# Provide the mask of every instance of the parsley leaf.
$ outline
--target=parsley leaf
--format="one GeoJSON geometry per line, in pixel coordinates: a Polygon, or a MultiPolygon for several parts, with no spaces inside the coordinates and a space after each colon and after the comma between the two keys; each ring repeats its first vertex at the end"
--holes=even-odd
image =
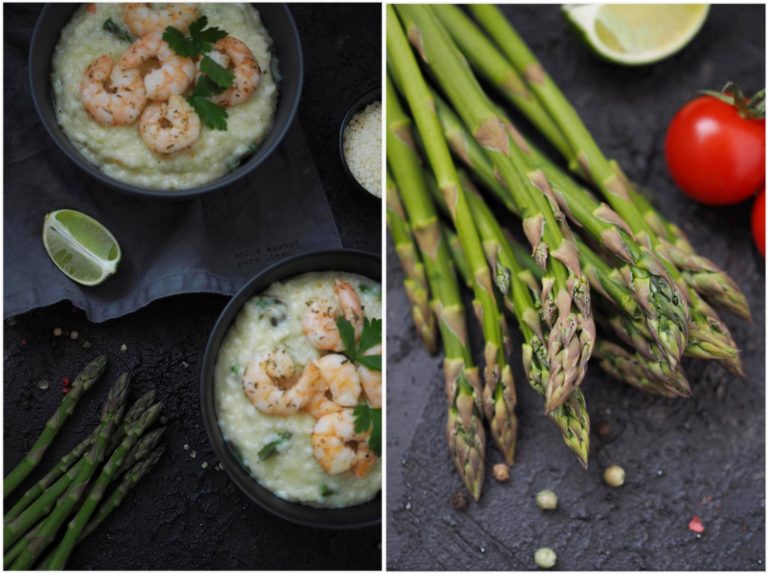
{"type": "Polygon", "coordinates": [[[354,408],[353,413],[355,419],[354,426],[356,433],[362,433],[370,430],[370,436],[368,440],[368,446],[377,456],[381,457],[382,425],[382,412],[381,408],[371,408],[367,403],[362,403],[354,408]]]}
{"type": "Polygon", "coordinates": [[[124,29],[114,22],[111,18],[107,18],[103,24],[102,29],[107,32],[110,33],[119,39],[128,42],[132,42],[133,40],[130,34],[124,29]]]}
{"type": "Polygon", "coordinates": [[[364,355],[358,357],[358,363],[363,366],[364,366],[370,370],[381,371],[382,369],[382,357],[379,353],[378,355],[364,355]]]}
{"type": "Polygon", "coordinates": [[[357,354],[357,348],[355,338],[355,333],[354,328],[350,322],[340,315],[336,322],[345,350],[345,354],[354,362],[356,362],[357,354]]]}
{"type": "Polygon", "coordinates": [[[277,438],[273,439],[260,449],[257,455],[260,461],[264,461],[276,453],[277,453],[279,446],[292,437],[292,432],[280,432],[277,438]]]}
{"type": "Polygon", "coordinates": [[[193,94],[188,100],[190,104],[206,126],[212,129],[225,131],[227,128],[227,121],[228,115],[226,110],[220,106],[203,97],[193,94]]]}
{"type": "Polygon", "coordinates": [[[351,361],[362,365],[372,370],[381,371],[381,355],[365,355],[366,351],[381,343],[382,332],[382,323],[381,319],[364,319],[363,327],[359,342],[355,341],[355,333],[353,325],[343,317],[338,317],[336,322],[344,347],[344,352],[351,361]]]}
{"type": "Polygon", "coordinates": [[[171,26],[168,26],[163,33],[163,39],[177,55],[185,57],[192,57],[196,55],[194,46],[192,40],[185,37],[181,31],[171,26]]]}
{"type": "Polygon", "coordinates": [[[225,90],[219,86],[206,75],[201,75],[197,80],[192,96],[206,98],[220,93],[225,90]]]}
{"type": "Polygon", "coordinates": [[[321,487],[321,492],[320,492],[322,497],[327,497],[332,495],[336,493],[336,491],[332,489],[326,484],[322,484],[321,487]]]}
{"type": "Polygon", "coordinates": [[[373,347],[381,343],[382,333],[382,319],[371,319],[365,318],[363,328],[358,346],[358,354],[361,354],[373,347]]]}
{"type": "Polygon", "coordinates": [[[225,68],[212,59],[208,56],[204,55],[200,64],[200,71],[209,79],[219,87],[223,89],[229,88],[234,83],[234,76],[233,72],[225,68]]]}
{"type": "Polygon", "coordinates": [[[229,34],[217,27],[206,28],[208,21],[207,16],[203,15],[190,25],[190,32],[191,40],[197,55],[204,54],[211,51],[215,43],[229,34]]]}

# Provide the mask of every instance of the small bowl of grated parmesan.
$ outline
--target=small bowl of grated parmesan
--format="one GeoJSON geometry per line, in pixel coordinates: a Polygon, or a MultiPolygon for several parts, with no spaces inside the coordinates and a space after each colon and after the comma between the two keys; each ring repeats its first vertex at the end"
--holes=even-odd
{"type": "Polygon", "coordinates": [[[353,184],[368,195],[381,199],[382,195],[382,120],[381,89],[376,89],[366,94],[356,101],[348,110],[341,125],[339,146],[342,164],[345,171],[353,184]]]}

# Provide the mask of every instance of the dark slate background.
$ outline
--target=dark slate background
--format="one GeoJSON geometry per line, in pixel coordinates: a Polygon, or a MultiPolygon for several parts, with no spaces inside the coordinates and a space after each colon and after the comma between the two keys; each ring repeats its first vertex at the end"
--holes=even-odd
{"type": "MultiPolygon", "coordinates": [[[[381,568],[381,527],[352,531],[328,531],[305,528],[284,522],[251,503],[216,466],[199,411],[199,372],[207,336],[228,299],[212,295],[185,295],[158,301],[137,313],[99,325],[89,323],[81,312],[66,303],[22,315],[4,323],[4,443],[5,473],[19,461],[59,402],[61,377],[75,376],[84,364],[98,353],[107,353],[111,361],[105,379],[89,392],[42,464],[45,468],[91,431],[108,385],[121,371],[130,370],[134,376],[134,394],[156,388],[168,418],[167,451],[159,465],[134,489],[119,510],[75,551],[68,565],[75,569],[375,569],[381,568]],[[79,339],[52,336],[55,327],[78,332],[79,339]],[[47,380],[52,386],[46,391],[37,389],[35,382],[47,380]],[[92,342],[90,350],[81,346],[85,340],[92,342]]],[[[381,10],[379,5],[296,5],[290,6],[302,38],[305,61],[305,82],[299,116],[345,247],[381,252],[380,203],[357,193],[343,173],[337,152],[338,130],[347,108],[362,94],[380,85],[381,39],[381,10]]],[[[8,5],[5,22],[30,23],[35,19],[41,5],[8,5]]]]}
{"type": "MultiPolygon", "coordinates": [[[[686,369],[695,394],[691,399],[674,401],[653,398],[608,379],[594,365],[583,385],[594,429],[600,423],[609,425],[608,437],[593,436],[589,470],[585,472],[562,444],[558,431],[541,415],[542,401],[526,384],[517,356],[514,360],[518,390],[520,427],[518,455],[509,483],[500,484],[487,477],[483,499],[463,513],[452,510],[449,499],[461,486],[451,464],[444,437],[445,405],[439,358],[428,358],[415,335],[401,283],[402,273],[390,241],[388,248],[388,517],[388,566],[393,569],[533,569],[535,549],[546,545],[556,550],[559,570],[706,569],[765,570],[765,538],[764,263],[753,247],[749,229],[750,204],[718,209],[697,205],[675,189],[666,171],[662,138],[673,113],[700,89],[718,89],[728,80],[738,81],[749,94],[764,87],[765,7],[715,6],[701,33],[685,51],[655,66],[633,69],[616,67],[597,60],[573,34],[555,6],[516,6],[503,8],[579,111],[608,156],[617,158],[630,176],[650,189],[662,212],[683,227],[699,250],[726,269],[746,291],[754,318],[752,324],[727,316],[727,321],[743,351],[747,380],[736,379],[713,364],[689,363],[686,369]],[[613,491],[602,482],[602,469],[615,462],[626,468],[627,484],[613,491]],[[535,493],[544,488],[554,489],[561,502],[556,513],[544,514],[534,504],[535,493]],[[699,515],[706,529],[700,537],[687,529],[692,516],[699,515]]],[[[500,459],[489,443],[491,464],[500,459]]]]}

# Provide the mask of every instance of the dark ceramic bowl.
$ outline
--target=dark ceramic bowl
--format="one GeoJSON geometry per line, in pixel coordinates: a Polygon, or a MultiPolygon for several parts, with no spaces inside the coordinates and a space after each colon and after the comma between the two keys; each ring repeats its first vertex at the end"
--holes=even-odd
{"type": "Polygon", "coordinates": [[[349,249],[309,253],[286,259],[267,268],[252,279],[230,300],[213,328],[204,356],[201,380],[201,399],[203,418],[213,448],[224,469],[239,488],[252,500],[267,510],[284,519],[307,526],[336,529],[365,527],[381,523],[381,494],[363,504],[337,509],[318,508],[286,501],[260,485],[241,464],[225,440],[217,420],[214,393],[214,370],[220,347],[226,335],[245,303],[277,281],[285,280],[307,272],[338,271],[356,273],[381,282],[381,257],[349,249]]]}
{"type": "Polygon", "coordinates": [[[299,35],[288,7],[284,4],[261,4],[257,6],[265,25],[272,37],[279,64],[281,78],[276,113],[271,130],[253,155],[244,159],[234,171],[207,184],[192,188],[172,191],[146,188],[117,180],[107,175],[84,158],[69,140],[57,121],[54,109],[50,78],[53,53],[62,30],[80,4],[49,4],[44,7],[38,19],[32,38],[29,57],[29,71],[32,97],[37,111],[43,124],[60,149],[76,164],[93,177],[112,188],[127,194],[165,199],[185,199],[226,187],[250,173],[269,157],[283,139],[292,122],[298,107],[303,81],[303,59],[299,35]]]}
{"type": "Polygon", "coordinates": [[[341,124],[339,135],[339,150],[342,166],[347,176],[357,190],[369,197],[378,200],[382,199],[369,191],[355,178],[348,165],[344,149],[344,133],[347,126],[354,116],[368,105],[376,101],[381,101],[381,89],[375,89],[361,96],[348,110],[341,124]]]}

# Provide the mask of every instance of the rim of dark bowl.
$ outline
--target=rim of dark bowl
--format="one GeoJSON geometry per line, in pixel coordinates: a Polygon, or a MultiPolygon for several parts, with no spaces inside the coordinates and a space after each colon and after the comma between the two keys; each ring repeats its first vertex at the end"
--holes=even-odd
{"type": "Polygon", "coordinates": [[[333,529],[351,529],[378,525],[381,521],[381,491],[372,499],[362,504],[339,508],[319,508],[283,500],[257,482],[240,462],[224,438],[217,420],[214,392],[214,372],[220,347],[238,314],[248,300],[277,281],[290,279],[305,273],[330,271],[351,272],[381,281],[381,257],[367,252],[341,249],[317,251],[301,254],[276,262],[257,274],[232,297],[216,321],[206,346],[201,373],[200,390],[202,415],[208,436],[216,456],[233,482],[246,496],[266,510],[284,519],[304,526],[333,529]]]}
{"type": "Polygon", "coordinates": [[[381,101],[381,88],[376,88],[364,94],[355,101],[348,109],[342,121],[339,133],[339,154],[343,169],[345,173],[354,186],[358,191],[375,200],[381,201],[381,197],[378,197],[364,187],[355,177],[348,165],[344,148],[344,133],[346,128],[352,117],[366,106],[376,101],[381,101]]]}
{"type": "MultiPolygon", "coordinates": [[[[76,165],[101,183],[121,193],[134,196],[167,200],[179,200],[190,199],[227,187],[251,173],[270,157],[283,140],[294,121],[299,106],[303,84],[304,66],[301,39],[293,17],[287,4],[255,4],[263,18],[263,10],[282,9],[289,38],[288,42],[294,44],[296,69],[293,73],[296,80],[295,88],[290,92],[287,114],[279,125],[274,122],[261,145],[248,159],[243,161],[234,171],[203,185],[187,189],[169,190],[146,188],[120,181],[106,174],[86,159],[74,146],[59,125],[55,117],[53,94],[50,84],[50,76],[53,54],[62,30],[57,32],[50,54],[45,54],[49,63],[43,64],[48,94],[42,102],[37,90],[35,77],[39,69],[36,59],[41,57],[38,48],[42,25],[52,10],[68,7],[74,11],[79,4],[54,4],[48,3],[43,8],[35,25],[30,46],[28,65],[32,99],[39,118],[48,133],[62,152],[76,165]],[[49,106],[52,113],[53,125],[42,107],[49,106]]],[[[281,111],[281,102],[286,101],[283,91],[285,84],[284,75],[280,83],[275,120],[281,111]]],[[[265,22],[273,41],[273,45],[277,44],[275,36],[265,22]]],[[[283,59],[278,51],[277,56],[283,72],[283,59]]]]}

